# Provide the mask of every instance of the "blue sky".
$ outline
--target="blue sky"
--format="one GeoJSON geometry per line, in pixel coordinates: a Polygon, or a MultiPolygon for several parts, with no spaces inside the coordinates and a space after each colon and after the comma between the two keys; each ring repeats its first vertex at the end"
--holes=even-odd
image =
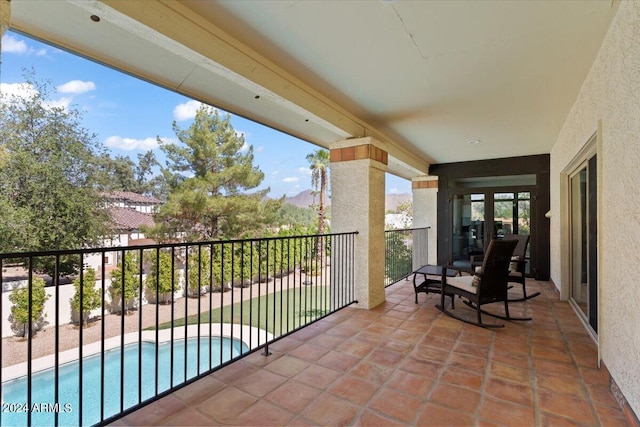
{"type": "MultiPolygon", "coordinates": [[[[80,109],[84,114],[84,127],[97,135],[97,139],[115,155],[126,155],[137,161],[137,154],[153,149],[158,159],[164,163],[163,153],[156,145],[156,135],[165,140],[176,141],[171,125],[175,119],[181,128],[189,127],[199,103],[186,97],[137,79],[14,32],[8,31],[2,39],[2,68],[0,74],[0,93],[19,93],[25,91],[23,70],[34,68],[38,80],[49,80],[56,92],[50,95],[50,103],[80,109]]],[[[306,156],[319,147],[234,115],[230,120],[235,130],[244,134],[246,143],[254,146],[255,164],[264,172],[265,178],[260,188],[270,187],[270,197],[292,196],[312,186],[306,156]]],[[[387,174],[387,193],[410,193],[410,182],[387,174]]]]}

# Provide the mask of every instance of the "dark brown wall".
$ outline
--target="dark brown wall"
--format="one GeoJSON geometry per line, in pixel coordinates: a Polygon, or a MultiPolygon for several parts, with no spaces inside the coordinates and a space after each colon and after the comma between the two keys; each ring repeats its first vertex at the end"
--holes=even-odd
{"type": "Polygon", "coordinates": [[[532,219],[535,223],[535,231],[531,238],[535,243],[532,247],[532,271],[536,271],[535,278],[539,280],[548,280],[550,275],[550,221],[543,215],[550,210],[550,154],[475,161],[431,165],[429,171],[430,175],[438,175],[438,264],[449,264],[449,243],[451,228],[451,216],[449,200],[451,196],[449,189],[449,181],[461,178],[523,175],[536,174],[535,192],[536,196],[532,204],[532,219]]]}

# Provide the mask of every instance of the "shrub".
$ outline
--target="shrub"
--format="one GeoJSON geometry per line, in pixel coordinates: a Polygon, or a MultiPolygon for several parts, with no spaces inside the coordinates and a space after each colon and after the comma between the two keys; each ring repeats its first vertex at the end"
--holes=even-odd
{"type": "Polygon", "coordinates": [[[171,300],[170,295],[179,285],[179,274],[178,269],[172,259],[172,254],[169,252],[162,251],[157,254],[152,252],[145,255],[150,264],[150,268],[145,282],[147,290],[156,297],[157,302],[161,301],[165,303],[171,300]],[[172,274],[172,267],[173,269],[173,277],[172,274]]]}
{"type": "Polygon", "coordinates": [[[88,317],[91,311],[101,306],[101,296],[100,289],[96,289],[96,273],[94,269],[89,268],[83,273],[82,284],[79,276],[73,282],[75,293],[71,301],[72,308],[82,316],[83,324],[88,324],[88,317]],[[80,291],[82,285],[82,309],[80,306],[80,291]]]}
{"type": "Polygon", "coordinates": [[[189,254],[188,264],[187,287],[189,296],[197,296],[201,293],[203,288],[213,290],[213,284],[211,278],[211,265],[210,261],[211,253],[210,249],[206,247],[195,247],[189,254]]]}
{"type": "Polygon", "coordinates": [[[109,293],[114,303],[119,299],[121,305],[120,309],[122,314],[128,313],[130,304],[138,295],[140,282],[139,277],[140,274],[138,266],[137,256],[127,253],[124,258],[124,284],[122,283],[123,277],[123,270],[122,261],[118,263],[118,267],[111,272],[111,284],[109,288],[109,293]],[[122,296],[124,288],[124,299],[122,296]]]}
{"type": "Polygon", "coordinates": [[[10,320],[12,324],[12,330],[19,336],[28,336],[29,333],[34,333],[44,325],[44,306],[49,297],[46,293],[44,280],[39,277],[34,277],[31,286],[31,314],[32,330],[28,332],[29,316],[29,286],[14,288],[8,298],[12,304],[11,311],[10,320]]]}

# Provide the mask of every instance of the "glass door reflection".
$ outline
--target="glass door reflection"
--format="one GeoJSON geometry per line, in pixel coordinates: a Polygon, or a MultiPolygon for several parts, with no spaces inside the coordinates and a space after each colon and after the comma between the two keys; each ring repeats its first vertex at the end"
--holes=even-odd
{"type": "Polygon", "coordinates": [[[485,195],[482,193],[472,193],[470,194],[457,194],[453,196],[452,210],[453,214],[452,223],[452,261],[465,260],[469,260],[471,255],[483,255],[485,246],[485,195]]]}

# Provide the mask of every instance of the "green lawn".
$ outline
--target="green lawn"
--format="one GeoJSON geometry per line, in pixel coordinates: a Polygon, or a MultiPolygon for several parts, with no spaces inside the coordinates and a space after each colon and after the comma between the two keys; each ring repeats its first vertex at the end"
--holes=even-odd
{"type": "MultiPolygon", "coordinates": [[[[280,336],[322,316],[329,311],[330,300],[327,286],[314,286],[288,290],[254,298],[243,302],[200,313],[200,324],[215,323],[228,323],[250,325],[268,331],[276,336],[280,336]]],[[[188,316],[187,324],[198,324],[198,314],[188,316]]],[[[184,326],[185,318],[174,319],[173,327],[184,326]]],[[[171,322],[160,324],[159,329],[171,328],[171,322]]]]}

